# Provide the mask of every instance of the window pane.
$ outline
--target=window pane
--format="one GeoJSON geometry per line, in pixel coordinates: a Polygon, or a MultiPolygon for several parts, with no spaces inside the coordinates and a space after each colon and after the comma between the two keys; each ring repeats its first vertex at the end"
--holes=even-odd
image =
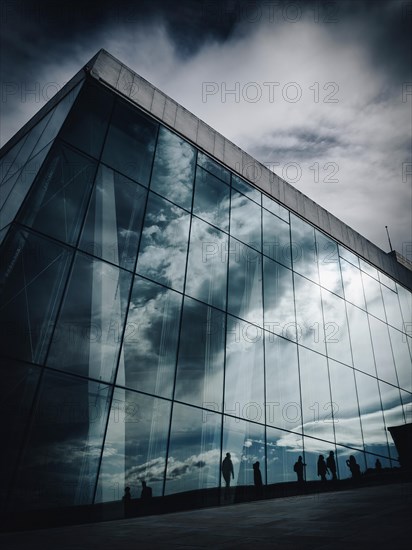
{"type": "Polygon", "coordinates": [[[134,270],[145,205],[147,190],[134,182],[115,172],[104,165],[100,165],[79,246],[83,250],[94,255],[131,270],[134,270]]]}
{"type": "Polygon", "coordinates": [[[166,459],[166,449],[170,418],[171,402],[118,388],[115,388],[103,454],[96,497],[96,502],[121,500],[125,487],[130,486],[132,499],[140,498],[142,488],[141,481],[146,481],[147,485],[151,487],[153,496],[161,496],[163,492],[163,487],[166,459]]]}
{"type": "Polygon", "coordinates": [[[379,378],[393,384],[398,385],[394,362],[392,354],[388,331],[388,326],[370,315],[369,317],[370,326],[376,364],[377,373],[379,378]]]}
{"type": "Polygon", "coordinates": [[[310,279],[315,282],[319,283],[319,279],[316,252],[316,248],[314,228],[296,216],[292,215],[291,218],[291,239],[292,253],[293,269],[300,274],[310,279]]]}
{"type": "Polygon", "coordinates": [[[29,438],[13,495],[15,500],[14,504],[24,508],[52,508],[56,506],[72,506],[92,503],[108,410],[108,386],[82,379],[52,372],[45,372],[29,438]]]}
{"type": "Polygon", "coordinates": [[[295,302],[296,306],[296,317],[298,336],[297,334],[298,342],[312,349],[326,354],[325,345],[325,340],[323,319],[321,301],[321,294],[319,286],[294,273],[295,302]]]}
{"type": "Polygon", "coordinates": [[[265,333],[265,363],[266,385],[266,423],[275,426],[289,430],[302,431],[302,420],[300,399],[297,345],[266,332],[265,333]]]}
{"type": "Polygon", "coordinates": [[[233,188],[242,193],[259,204],[261,204],[261,192],[253,187],[248,183],[236,175],[232,175],[232,184],[233,188]]]}
{"type": "Polygon", "coordinates": [[[230,183],[230,172],[224,168],[219,164],[206,155],[199,151],[197,161],[198,165],[206,170],[215,176],[219,178],[228,184],[230,183]]]}
{"type": "Polygon", "coordinates": [[[347,310],[350,336],[354,367],[367,373],[376,376],[375,362],[374,359],[367,314],[363,311],[348,303],[346,304],[347,310]]]}
{"type": "Polygon", "coordinates": [[[217,411],[221,411],[223,395],[223,376],[225,348],[225,315],[219,311],[188,298],[185,298],[180,339],[175,395],[175,399],[181,401],[217,411]]]}
{"type": "Polygon", "coordinates": [[[274,200],[270,198],[263,194],[262,195],[262,204],[264,208],[265,208],[288,223],[289,223],[289,211],[274,200]]]}
{"type": "Polygon", "coordinates": [[[328,238],[320,232],[316,230],[316,237],[318,261],[320,282],[321,286],[340,296],[343,296],[342,281],[339,262],[338,247],[336,242],[328,238]]]}
{"type": "Polygon", "coordinates": [[[68,148],[59,146],[50,154],[37,179],[24,206],[21,215],[21,221],[28,226],[68,243],[75,244],[80,231],[86,206],[95,172],[95,163],[68,148]]]}
{"type": "MultiPolygon", "coordinates": [[[[220,464],[221,415],[212,412],[174,403],[167,470],[165,494],[175,493],[185,491],[213,488],[219,486],[220,464]]],[[[208,500],[208,495],[204,494],[204,499],[208,500]]]]}
{"type": "Polygon", "coordinates": [[[264,306],[264,328],[291,340],[296,341],[296,324],[294,306],[292,271],[273,261],[263,256],[264,306]]]}
{"type": "Polygon", "coordinates": [[[193,183],[195,168],[196,152],[194,148],[185,141],[162,126],[160,128],[150,188],[154,191],[187,210],[191,210],[193,183]]]}
{"type": "Polygon", "coordinates": [[[154,151],[157,129],[157,124],[136,111],[136,108],[130,107],[119,100],[116,104],[106,140],[103,152],[102,160],[116,170],[129,177],[146,186],[148,186],[154,151]]]}
{"type": "Polygon", "coordinates": [[[360,268],[363,272],[367,273],[374,278],[378,280],[378,273],[377,269],[367,262],[365,261],[361,258],[359,258],[360,268]]]}
{"type": "Polygon", "coordinates": [[[397,293],[391,290],[382,284],[381,287],[385,309],[386,317],[388,323],[399,330],[403,330],[403,321],[401,312],[397,293]]]}
{"type": "Polygon", "coordinates": [[[263,351],[263,330],[232,317],[228,316],[227,321],[225,388],[225,394],[224,413],[240,416],[248,420],[264,423],[265,416],[264,411],[264,374],[263,351]]]}
{"type": "Polygon", "coordinates": [[[260,252],[262,248],[261,243],[261,208],[256,204],[243,195],[232,189],[231,200],[230,234],[260,252]]]}
{"type": "Polygon", "coordinates": [[[319,481],[320,479],[317,473],[317,464],[320,454],[324,455],[325,461],[329,454],[330,450],[334,450],[335,447],[333,443],[322,441],[306,436],[304,438],[304,463],[307,465],[304,469],[306,473],[306,481],[319,481]]]}
{"type": "Polygon", "coordinates": [[[400,285],[396,284],[397,288],[399,299],[401,309],[404,323],[404,327],[403,331],[407,333],[407,327],[411,321],[412,317],[412,293],[400,285]]]}
{"type": "Polygon", "coordinates": [[[363,309],[366,309],[365,301],[362,282],[361,274],[360,270],[356,268],[351,264],[345,260],[341,258],[340,262],[344,287],[345,299],[363,309]]]}
{"type": "MultiPolygon", "coordinates": [[[[379,382],[379,387],[381,395],[384,417],[386,425],[386,429],[396,426],[403,425],[405,420],[399,389],[383,382],[379,382]]],[[[398,457],[398,452],[392,438],[389,432],[388,437],[388,445],[391,458],[397,461],[398,457]]]]}
{"type": "Polygon", "coordinates": [[[331,395],[330,394],[327,362],[326,357],[323,356],[298,346],[301,384],[303,423],[303,432],[307,435],[334,442],[331,395]]]}
{"type": "Polygon", "coordinates": [[[234,315],[263,327],[262,283],[262,255],[243,244],[231,238],[230,243],[228,296],[228,311],[234,315]]]}
{"type": "Polygon", "coordinates": [[[262,210],[263,222],[263,253],[273,259],[288,267],[291,267],[291,253],[290,242],[289,225],[279,218],[264,210],[262,210]]]}
{"type": "Polygon", "coordinates": [[[131,298],[118,374],[117,383],[127,387],[162,396],[171,397],[173,392],[179,327],[182,298],[180,294],[136,276],[131,298]]]}
{"type": "Polygon", "coordinates": [[[62,131],[61,137],[83,151],[96,158],[99,158],[110,117],[113,103],[113,96],[101,88],[89,84],[85,84],[70,114],[62,131]]]}
{"type": "Polygon", "coordinates": [[[229,216],[230,188],[217,178],[199,167],[196,173],[194,202],[193,207],[193,213],[210,223],[216,226],[224,231],[228,231],[229,227],[229,216]]]}
{"type": "Polygon", "coordinates": [[[347,320],[346,316],[345,301],[328,291],[321,289],[324,319],[325,337],[328,357],[333,358],[348,365],[352,365],[352,359],[347,320]]]}
{"type": "Polygon", "coordinates": [[[120,340],[124,325],[126,307],[131,281],[131,274],[108,264],[77,253],[65,298],[53,338],[47,364],[57,369],[109,382],[113,380],[118,359],[120,340]]]}
{"type": "Polygon", "coordinates": [[[303,454],[303,436],[291,432],[287,432],[268,427],[266,431],[267,445],[267,484],[277,483],[292,482],[296,481],[296,474],[293,469],[294,464],[299,456],[303,454]]]}
{"type": "Polygon", "coordinates": [[[412,365],[410,352],[407,341],[408,336],[390,327],[389,328],[390,338],[396,366],[396,369],[400,387],[408,391],[412,392],[412,365]]]}
{"type": "Polygon", "coordinates": [[[339,253],[341,257],[342,258],[343,258],[348,262],[349,262],[356,267],[359,268],[359,260],[357,256],[353,253],[345,248],[343,246],[339,245],[339,253]]]}
{"type": "Polygon", "coordinates": [[[386,321],[383,305],[382,297],[380,287],[380,283],[368,275],[362,272],[362,277],[367,307],[367,311],[373,315],[384,321],[386,321]]]}
{"type": "Polygon", "coordinates": [[[192,220],[189,251],[186,285],[185,292],[191,296],[218,308],[225,309],[226,305],[227,272],[228,252],[228,236],[224,233],[218,230],[198,219],[193,217],[192,220]]]}
{"type": "Polygon", "coordinates": [[[4,271],[0,305],[2,332],[0,348],[3,354],[38,363],[43,363],[67,276],[69,262],[71,255],[64,247],[28,232],[10,232],[3,245],[1,266],[4,271]]]}
{"type": "Polygon", "coordinates": [[[183,289],[188,241],[190,215],[167,201],[150,193],[149,196],[136,270],[140,274],[148,277],[155,281],[166,285],[180,291],[183,289]]]}

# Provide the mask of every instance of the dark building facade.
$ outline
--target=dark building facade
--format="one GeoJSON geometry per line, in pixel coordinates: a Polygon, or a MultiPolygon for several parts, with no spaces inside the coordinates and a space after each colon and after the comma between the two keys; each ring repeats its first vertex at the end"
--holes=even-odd
{"type": "Polygon", "coordinates": [[[374,466],[378,457],[383,467],[399,466],[397,451],[387,428],[411,422],[411,272],[289,185],[111,56],[102,50],[3,148],[1,163],[1,305],[2,457],[0,498],[3,510],[31,510],[75,506],[120,500],[127,485],[133,497],[139,496],[143,479],[157,496],[222,487],[221,462],[230,451],[234,468],[233,486],[253,485],[253,463],[259,460],[264,485],[296,481],[293,463],[303,455],[306,480],[317,480],[317,456],[334,451],[340,479],[351,476],[346,461],[353,454],[363,471],[374,466]]]}

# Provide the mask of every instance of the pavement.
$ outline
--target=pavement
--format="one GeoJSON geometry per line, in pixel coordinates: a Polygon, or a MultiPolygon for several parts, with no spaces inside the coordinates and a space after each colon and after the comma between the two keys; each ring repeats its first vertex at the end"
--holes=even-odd
{"type": "Polygon", "coordinates": [[[259,549],[327,550],[410,549],[412,540],[412,481],[381,486],[363,487],[340,491],[256,501],[233,505],[105,522],[0,534],[0,549],[5,550],[41,549],[46,550],[90,550],[163,549],[259,549]]]}

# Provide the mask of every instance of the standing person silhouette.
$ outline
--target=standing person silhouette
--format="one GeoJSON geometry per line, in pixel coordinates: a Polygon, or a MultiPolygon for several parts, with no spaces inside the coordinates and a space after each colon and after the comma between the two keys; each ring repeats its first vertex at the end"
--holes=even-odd
{"type": "Polygon", "coordinates": [[[336,462],[334,456],[334,451],[330,451],[329,455],[326,460],[326,465],[332,475],[332,479],[333,481],[337,480],[337,471],[336,462]]]}
{"type": "Polygon", "coordinates": [[[299,456],[297,461],[294,465],[294,470],[297,475],[297,479],[298,483],[303,483],[304,481],[304,469],[306,465],[303,461],[302,456],[299,456]]]}
{"type": "Polygon", "coordinates": [[[231,475],[233,480],[234,478],[234,471],[233,464],[231,460],[231,456],[229,452],[227,452],[225,458],[222,463],[222,473],[225,483],[225,499],[227,499],[229,494],[231,477],[231,475]]]}
{"type": "Polygon", "coordinates": [[[257,498],[262,498],[263,494],[263,488],[262,477],[260,469],[260,465],[259,461],[258,461],[253,464],[254,482],[256,493],[257,498]]]}
{"type": "Polygon", "coordinates": [[[321,482],[326,482],[326,475],[328,471],[328,469],[324,459],[324,455],[320,454],[317,463],[317,475],[321,477],[321,482]]]}
{"type": "Polygon", "coordinates": [[[360,467],[355,458],[353,455],[350,455],[349,459],[346,460],[346,463],[351,472],[352,476],[352,479],[356,480],[360,479],[361,475],[360,467]]]}

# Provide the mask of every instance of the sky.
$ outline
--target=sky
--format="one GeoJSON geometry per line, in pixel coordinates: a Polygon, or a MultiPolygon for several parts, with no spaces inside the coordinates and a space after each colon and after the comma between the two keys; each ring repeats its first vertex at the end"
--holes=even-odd
{"type": "Polygon", "coordinates": [[[178,4],[160,0],[99,2],[99,8],[90,0],[74,0],[67,4],[50,0],[2,2],[0,10],[1,145],[5,144],[21,126],[102,47],[290,183],[385,251],[390,250],[385,226],[388,226],[393,247],[412,262],[412,1],[278,1],[226,0],[222,2],[181,0],[178,4]]]}

